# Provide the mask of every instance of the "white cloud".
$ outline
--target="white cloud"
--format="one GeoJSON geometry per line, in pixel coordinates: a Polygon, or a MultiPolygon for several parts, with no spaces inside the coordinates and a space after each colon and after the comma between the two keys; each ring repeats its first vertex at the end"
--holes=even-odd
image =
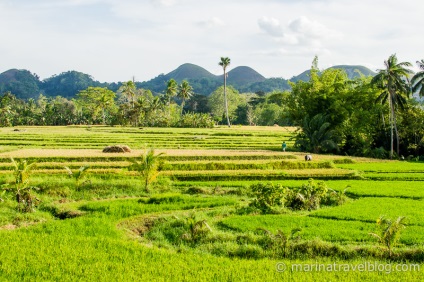
{"type": "Polygon", "coordinates": [[[288,28],[293,32],[297,34],[302,35],[313,38],[317,38],[317,39],[335,36],[339,34],[338,33],[328,28],[322,24],[316,21],[309,20],[307,17],[302,16],[302,17],[296,19],[289,23],[288,28]]]}
{"type": "Polygon", "coordinates": [[[420,29],[410,27],[424,25],[420,7],[424,7],[422,0],[407,0],[400,5],[396,0],[351,1],[347,0],[269,0],[265,1],[249,0],[85,0],[0,0],[0,25],[8,28],[0,29],[0,36],[5,43],[0,46],[0,52],[3,56],[1,72],[11,68],[25,68],[44,77],[71,69],[87,72],[102,81],[128,80],[134,74],[138,80],[148,80],[162,72],[169,72],[185,62],[195,63],[211,71],[219,70],[216,60],[223,55],[231,57],[234,67],[241,65],[251,66],[266,76],[279,76],[290,77],[309,67],[314,55],[318,54],[323,65],[348,62],[352,64],[362,64],[382,68],[384,60],[393,53],[397,53],[399,60],[413,62],[424,58],[420,46],[424,45],[424,37],[420,35],[420,29]],[[389,22],[383,20],[393,16],[393,12],[405,21],[389,22]]]}
{"type": "Polygon", "coordinates": [[[270,35],[276,37],[280,37],[284,36],[283,29],[280,23],[277,19],[273,18],[263,17],[259,19],[258,20],[258,24],[261,29],[270,35]]]}

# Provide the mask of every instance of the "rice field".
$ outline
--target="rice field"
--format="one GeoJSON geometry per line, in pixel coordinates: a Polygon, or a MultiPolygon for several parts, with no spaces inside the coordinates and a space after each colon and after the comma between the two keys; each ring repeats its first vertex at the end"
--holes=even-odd
{"type": "Polygon", "coordinates": [[[275,127],[222,127],[210,129],[140,128],[70,126],[66,127],[32,127],[0,128],[0,184],[4,188],[14,184],[13,166],[9,158],[32,160],[38,162],[29,179],[39,203],[34,213],[19,213],[12,191],[0,192],[0,281],[244,281],[421,281],[424,257],[424,162],[390,161],[331,155],[313,155],[313,161],[305,162],[303,153],[294,151],[293,128],[275,127]],[[323,182],[334,191],[344,191],[349,200],[340,206],[325,206],[313,211],[285,211],[279,214],[241,214],[252,200],[249,187],[259,183],[275,183],[292,190],[301,187],[310,178],[323,182]],[[406,216],[407,224],[394,248],[395,257],[388,257],[384,248],[370,233],[379,232],[375,221],[382,215],[392,218],[406,216]],[[157,181],[151,185],[151,193],[145,193],[139,174],[128,166],[148,148],[154,148],[156,153],[163,153],[161,170],[157,181]],[[291,266],[301,264],[342,264],[359,265],[365,262],[387,265],[385,269],[370,271],[297,271],[291,266]],[[281,247],[275,247],[277,231],[287,235],[296,228],[302,229],[296,238],[289,241],[291,254],[281,253],[281,247]],[[85,182],[79,185],[67,173],[65,165],[74,171],[89,165],[85,182]],[[123,143],[132,149],[132,153],[102,153],[103,147],[123,143]],[[401,263],[416,264],[420,268],[404,271],[386,271],[401,263]],[[201,238],[194,240],[196,224],[206,223],[211,231],[203,225],[200,229],[201,238]],[[283,140],[289,145],[286,152],[280,151],[283,140]],[[279,271],[283,262],[287,271],[279,271]],[[184,229],[192,222],[192,229],[184,229]]]}

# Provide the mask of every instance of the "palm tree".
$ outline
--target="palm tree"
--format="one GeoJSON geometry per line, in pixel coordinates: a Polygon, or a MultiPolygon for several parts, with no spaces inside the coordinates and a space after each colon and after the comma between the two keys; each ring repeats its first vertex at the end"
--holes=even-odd
{"type": "Polygon", "coordinates": [[[220,60],[219,65],[223,67],[224,75],[224,100],[225,110],[228,127],[231,127],[229,119],[228,109],[228,105],[226,89],[226,84],[227,74],[226,70],[227,68],[230,64],[230,58],[226,57],[221,57],[221,62],[220,60]]]}
{"type": "Polygon", "coordinates": [[[124,82],[119,89],[119,91],[127,97],[129,101],[131,101],[132,108],[134,108],[136,92],[136,86],[134,82],[135,81],[126,81],[128,82],[124,82]]]}
{"type": "Polygon", "coordinates": [[[132,160],[130,161],[133,163],[130,168],[134,169],[139,172],[139,173],[144,181],[145,189],[146,192],[149,192],[148,185],[155,180],[158,174],[160,167],[160,159],[159,157],[165,153],[162,153],[155,155],[154,151],[155,150],[151,149],[146,153],[144,154],[140,157],[140,161],[132,160]]]}
{"type": "Polygon", "coordinates": [[[318,114],[311,118],[308,116],[305,117],[301,128],[301,132],[296,138],[295,145],[306,151],[311,151],[315,153],[319,153],[323,151],[330,151],[338,148],[336,141],[335,131],[331,129],[331,124],[327,120],[325,115],[318,114]]]}
{"type": "Polygon", "coordinates": [[[178,92],[178,86],[177,82],[173,79],[171,79],[167,82],[167,86],[165,95],[168,105],[170,104],[172,98],[176,96],[178,92]]]}
{"type": "Polygon", "coordinates": [[[377,220],[377,224],[380,229],[380,234],[372,233],[368,233],[372,236],[378,239],[380,243],[384,244],[387,248],[389,253],[389,257],[392,257],[393,252],[392,247],[396,244],[399,239],[401,230],[406,227],[406,217],[403,216],[399,217],[395,220],[387,218],[384,216],[380,216],[377,220]]]}
{"type": "Polygon", "coordinates": [[[181,108],[181,115],[182,115],[185,103],[185,101],[190,99],[193,94],[193,90],[192,86],[187,82],[189,81],[184,80],[179,87],[178,93],[178,97],[182,99],[181,108]]]}
{"type": "Polygon", "coordinates": [[[413,93],[419,92],[418,93],[420,97],[423,97],[424,95],[424,60],[420,60],[422,61],[417,61],[417,63],[421,71],[416,73],[411,80],[412,88],[413,93]]]}
{"type": "Polygon", "coordinates": [[[408,76],[413,72],[405,67],[413,66],[408,62],[403,62],[399,63],[395,54],[392,54],[384,63],[386,67],[385,69],[378,70],[378,74],[371,80],[371,83],[376,85],[383,90],[377,99],[378,102],[384,103],[388,100],[390,113],[389,117],[391,130],[391,145],[390,158],[393,159],[393,129],[395,129],[397,141],[397,153],[399,156],[399,136],[397,130],[395,110],[397,106],[403,107],[406,102],[405,96],[409,97],[410,89],[408,78],[408,76]]]}

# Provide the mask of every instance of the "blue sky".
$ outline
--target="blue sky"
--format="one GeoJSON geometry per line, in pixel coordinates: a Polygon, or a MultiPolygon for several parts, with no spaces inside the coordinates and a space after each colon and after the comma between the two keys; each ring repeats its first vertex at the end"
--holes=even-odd
{"type": "Polygon", "coordinates": [[[383,67],[383,61],[395,52],[399,60],[413,63],[424,58],[424,38],[422,34],[424,1],[420,0],[355,0],[216,0],[212,1],[200,0],[0,0],[0,51],[1,57],[0,72],[13,68],[26,69],[38,74],[42,79],[69,70],[75,70],[90,74],[98,81],[125,81],[135,76],[137,81],[148,80],[162,73],[167,73],[184,63],[198,64],[214,74],[220,74],[223,70],[217,65],[221,56],[231,57],[231,68],[238,66],[250,66],[265,76],[289,78],[309,68],[314,56],[318,55],[320,68],[343,64],[355,64],[364,65],[374,70],[383,67]]]}

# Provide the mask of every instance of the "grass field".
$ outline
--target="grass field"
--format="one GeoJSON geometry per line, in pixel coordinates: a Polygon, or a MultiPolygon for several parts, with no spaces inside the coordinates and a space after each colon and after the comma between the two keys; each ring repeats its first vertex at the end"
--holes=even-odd
{"type": "Polygon", "coordinates": [[[39,189],[34,192],[40,203],[32,214],[19,212],[13,191],[0,192],[0,281],[286,281],[421,281],[424,261],[424,162],[386,161],[345,156],[313,155],[313,162],[304,162],[304,153],[292,151],[294,129],[279,127],[245,127],[202,129],[132,128],[111,127],[21,127],[18,132],[11,128],[0,128],[0,185],[12,188],[14,179],[11,158],[37,161],[29,183],[39,189]],[[251,201],[250,186],[259,183],[274,183],[296,190],[310,178],[322,181],[331,189],[338,191],[346,190],[347,202],[338,206],[324,206],[314,211],[283,210],[280,214],[242,213],[251,201]],[[131,160],[137,160],[146,148],[155,148],[156,153],[164,153],[162,170],[150,193],[144,192],[142,179],[129,167],[131,160]],[[391,257],[370,233],[379,232],[375,221],[382,215],[392,218],[406,216],[407,222],[391,257]],[[64,165],[75,171],[82,166],[89,166],[86,181],[79,185],[68,176],[64,165]],[[101,153],[106,145],[126,144],[134,150],[130,153],[101,153]],[[278,230],[287,235],[296,227],[302,230],[284,245],[279,241],[278,230]],[[377,270],[359,271],[364,264],[382,266],[377,270]],[[350,271],[328,269],[337,265],[351,266],[350,271]],[[298,265],[314,265],[316,269],[299,271],[298,265]],[[280,152],[283,140],[288,144],[288,152],[280,152]],[[413,266],[403,271],[395,268],[402,264],[413,266]],[[327,266],[324,270],[316,265],[327,266]]]}

